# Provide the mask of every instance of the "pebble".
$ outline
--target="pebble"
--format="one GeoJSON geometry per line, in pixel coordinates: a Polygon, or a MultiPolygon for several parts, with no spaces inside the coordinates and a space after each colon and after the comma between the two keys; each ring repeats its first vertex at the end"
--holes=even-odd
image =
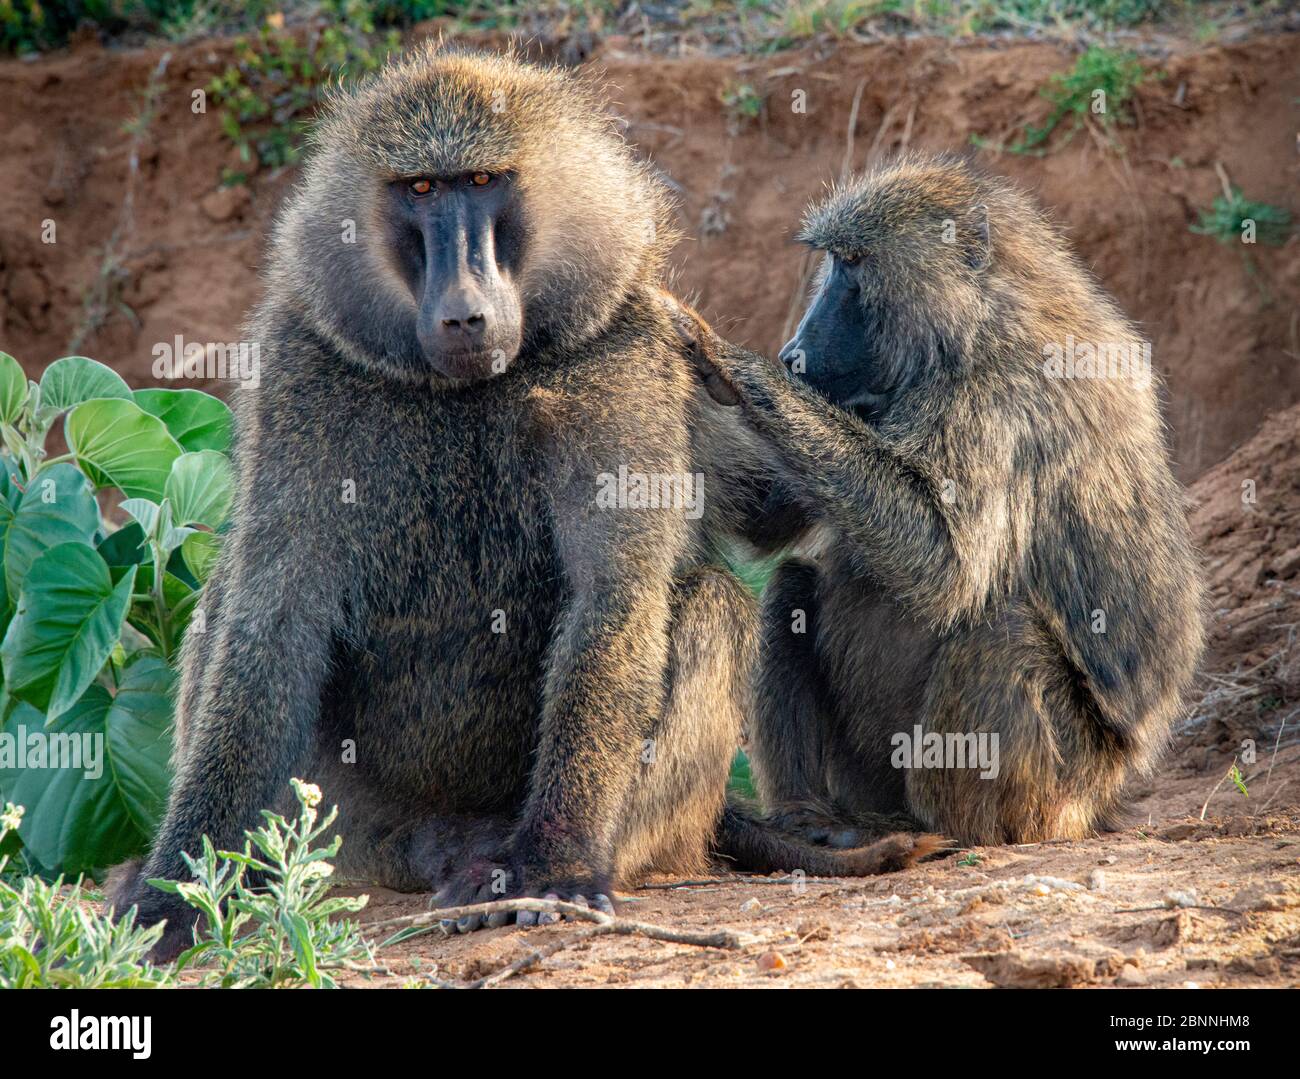
{"type": "Polygon", "coordinates": [[[1124,966],[1116,977],[1115,984],[1129,986],[1144,986],[1148,984],[1149,980],[1146,974],[1136,966],[1130,964],[1124,966]]]}

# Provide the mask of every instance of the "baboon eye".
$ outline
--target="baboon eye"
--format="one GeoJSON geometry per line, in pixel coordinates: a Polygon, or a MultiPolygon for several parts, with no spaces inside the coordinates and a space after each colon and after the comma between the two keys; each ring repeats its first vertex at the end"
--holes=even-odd
{"type": "Polygon", "coordinates": [[[856,266],[860,261],[861,256],[856,254],[841,256],[841,262],[847,266],[856,266]]]}
{"type": "Polygon", "coordinates": [[[431,181],[424,178],[412,180],[408,186],[411,193],[417,196],[427,195],[431,191],[433,186],[431,181]]]}
{"type": "Polygon", "coordinates": [[[478,172],[470,175],[470,183],[475,186],[481,187],[486,186],[492,182],[493,176],[485,172],[478,172]]]}

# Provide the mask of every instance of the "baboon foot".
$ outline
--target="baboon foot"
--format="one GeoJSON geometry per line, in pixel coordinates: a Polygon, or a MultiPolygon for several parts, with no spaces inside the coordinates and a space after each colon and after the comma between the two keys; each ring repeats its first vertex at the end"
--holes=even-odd
{"type": "Polygon", "coordinates": [[[105,886],[106,901],[113,910],[113,921],[120,921],[134,907],[137,926],[151,926],[165,919],[166,923],[162,936],[147,955],[149,961],[160,965],[172,962],[193,943],[193,930],[200,918],[199,913],[178,896],[163,892],[149,885],[144,876],[144,863],[138,859],[119,866],[111,871],[105,886]]]}
{"type": "MultiPolygon", "coordinates": [[[[507,866],[504,862],[482,859],[468,866],[434,896],[434,909],[473,905],[514,898],[539,898],[570,903],[614,915],[613,887],[607,882],[589,878],[584,880],[548,881],[507,866]]],[[[469,933],[481,928],[497,928],[511,924],[522,926],[547,925],[559,920],[560,916],[549,912],[521,911],[501,911],[488,914],[468,914],[454,920],[448,919],[440,924],[445,932],[469,933]]]]}

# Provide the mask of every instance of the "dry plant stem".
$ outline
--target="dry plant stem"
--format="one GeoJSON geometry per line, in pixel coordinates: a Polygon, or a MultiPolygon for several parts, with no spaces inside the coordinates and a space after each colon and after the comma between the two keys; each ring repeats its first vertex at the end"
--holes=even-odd
{"type": "Polygon", "coordinates": [[[840,171],[840,182],[846,181],[851,173],[854,151],[855,134],[862,95],[866,85],[866,79],[859,81],[852,103],[847,127],[845,152],[840,171]]]}
{"type": "Polygon", "coordinates": [[[565,915],[576,919],[595,923],[606,931],[621,935],[638,935],[669,942],[730,949],[742,947],[741,936],[728,930],[701,931],[677,930],[609,915],[594,909],[563,901],[527,898],[522,898],[440,909],[416,915],[403,916],[367,925],[367,930],[409,928],[456,920],[464,916],[527,911],[565,915]]]}
{"type": "Polygon", "coordinates": [[[1212,799],[1214,795],[1227,779],[1232,775],[1238,764],[1237,758],[1235,754],[1230,767],[1215,785],[1208,795],[1206,800],[1202,807],[1199,819],[1204,821],[1207,813],[1209,803],[1212,799]]]}
{"type": "Polygon", "coordinates": [[[681,881],[644,883],[638,886],[636,890],[671,890],[691,887],[736,884],[785,885],[789,886],[811,884],[846,885],[846,880],[839,878],[815,877],[765,877],[738,875],[736,876],[685,880],[681,881]]]}
{"type": "Polygon", "coordinates": [[[673,929],[615,917],[589,908],[561,901],[525,898],[446,908],[417,915],[404,916],[370,924],[368,930],[411,928],[454,920],[467,915],[527,911],[556,914],[596,923],[542,946],[499,969],[472,982],[432,981],[441,988],[472,989],[488,988],[499,984],[545,959],[576,944],[604,935],[641,936],[660,941],[706,947],[733,949],[742,947],[741,936],[728,930],[701,932],[673,929]]]}

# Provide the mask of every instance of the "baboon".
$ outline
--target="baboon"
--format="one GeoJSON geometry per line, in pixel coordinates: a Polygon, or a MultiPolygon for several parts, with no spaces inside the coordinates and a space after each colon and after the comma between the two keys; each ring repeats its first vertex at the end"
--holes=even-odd
{"type": "Polygon", "coordinates": [[[274,232],[265,297],[247,332],[261,347],[261,385],[236,392],[238,493],[230,532],[204,600],[207,630],[186,639],[178,707],[176,772],[164,821],[146,864],[120,873],[112,893],[119,911],[135,903],[144,922],[169,919],[159,956],[186,944],[194,913],[143,881],[188,876],[181,852],[198,853],[202,835],[228,848],[303,774],[340,805],[341,872],[403,890],[434,891],[443,905],[512,896],[557,896],[610,909],[613,888],[648,870],[695,872],[715,844],[758,865],[785,855],[789,867],[867,872],[903,866],[927,848],[906,836],[837,861],[764,832],[737,810],[722,816],[726,777],[739,733],[757,627],[755,601],[731,575],[708,564],[728,500],[709,483],[707,430],[725,438],[724,424],[696,422],[702,398],[659,290],[664,255],[674,240],[666,196],[612,128],[595,87],[579,77],[505,58],[431,47],[390,66],[362,88],[337,95],[317,131],[315,151],[274,232]]]}
{"type": "Polygon", "coordinates": [[[1151,769],[1203,649],[1203,590],[1158,417],[1155,378],[1139,335],[1026,195],[953,157],[908,156],[834,189],[807,211],[800,239],[824,254],[811,303],[780,358],[791,371],[713,337],[701,326],[695,358],[716,401],[739,404],[744,422],[771,446],[779,478],[760,523],[768,546],[796,543],[799,555],[783,563],[764,594],[761,656],[749,749],[756,786],[777,825],[806,839],[838,846],[909,826],[939,831],[967,845],[1077,838],[1112,825],[1122,810],[1125,779],[1151,769]]]}

